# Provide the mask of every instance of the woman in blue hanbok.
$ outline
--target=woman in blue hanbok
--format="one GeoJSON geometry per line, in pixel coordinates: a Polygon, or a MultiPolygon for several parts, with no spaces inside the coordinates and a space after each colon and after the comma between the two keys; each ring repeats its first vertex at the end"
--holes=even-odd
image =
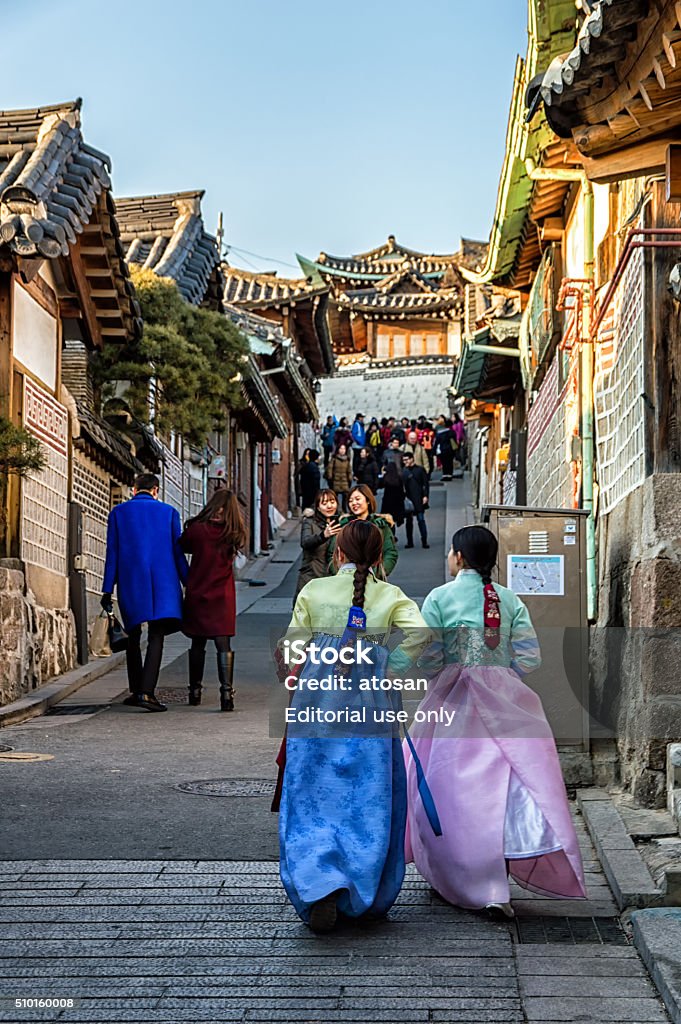
{"type": "Polygon", "coordinates": [[[399,588],[376,578],[382,555],[381,532],[372,524],[357,519],[345,526],[338,536],[335,555],[337,575],[310,581],[300,592],[286,637],[278,647],[285,659],[294,641],[302,641],[308,655],[302,667],[289,664],[285,670],[291,698],[288,714],[279,826],[281,879],[298,915],[316,932],[330,931],[339,913],[351,918],[385,915],[398,896],[405,872],[406,778],[396,714],[400,706],[398,689],[380,688],[372,680],[384,680],[410,667],[431,638],[417,606],[399,588]],[[393,627],[404,631],[403,641],[391,654],[386,643],[393,627]],[[352,652],[353,664],[331,663],[340,653],[348,660],[352,652]]]}

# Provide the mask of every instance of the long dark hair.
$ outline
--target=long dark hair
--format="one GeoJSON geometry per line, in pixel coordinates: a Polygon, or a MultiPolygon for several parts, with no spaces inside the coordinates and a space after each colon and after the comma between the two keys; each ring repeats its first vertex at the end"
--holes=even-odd
{"type": "Polygon", "coordinates": [[[481,576],[484,586],[492,582],[491,574],[496,564],[498,551],[498,542],[496,536],[488,529],[479,525],[473,525],[462,528],[455,532],[452,538],[452,547],[455,552],[461,552],[468,568],[475,570],[481,576]]]}
{"type": "Polygon", "coordinates": [[[222,530],[219,539],[229,553],[236,554],[245,548],[247,541],[247,533],[241,515],[237,499],[233,492],[225,488],[221,488],[216,491],[203,508],[196,516],[188,520],[187,527],[195,523],[217,521],[222,523],[222,530]]]}
{"type": "Polygon", "coordinates": [[[355,564],[354,581],[352,604],[360,608],[364,608],[365,592],[367,580],[372,567],[381,564],[383,552],[383,541],[381,531],[373,524],[367,521],[355,519],[343,527],[338,536],[337,549],[343,552],[347,559],[355,564]]]}

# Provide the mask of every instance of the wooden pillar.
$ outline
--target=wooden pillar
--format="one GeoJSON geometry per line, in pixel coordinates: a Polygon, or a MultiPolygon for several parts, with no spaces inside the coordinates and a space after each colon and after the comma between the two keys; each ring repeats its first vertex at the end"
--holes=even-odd
{"type": "MultiPolygon", "coordinates": [[[[17,423],[21,423],[21,377],[16,384],[13,364],[12,327],[12,274],[9,268],[3,267],[0,263],[0,417],[17,423]]],[[[0,557],[19,557],[19,549],[20,481],[15,475],[0,474],[0,557]]]]}

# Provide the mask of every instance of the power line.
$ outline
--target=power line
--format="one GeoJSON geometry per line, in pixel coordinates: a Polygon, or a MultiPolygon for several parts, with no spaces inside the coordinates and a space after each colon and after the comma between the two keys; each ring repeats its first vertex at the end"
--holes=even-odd
{"type": "Polygon", "coordinates": [[[226,247],[227,252],[233,251],[239,254],[245,254],[266,262],[279,264],[286,267],[300,271],[298,266],[276,258],[266,256],[244,249],[243,249],[231,244],[227,244],[226,247]]]}

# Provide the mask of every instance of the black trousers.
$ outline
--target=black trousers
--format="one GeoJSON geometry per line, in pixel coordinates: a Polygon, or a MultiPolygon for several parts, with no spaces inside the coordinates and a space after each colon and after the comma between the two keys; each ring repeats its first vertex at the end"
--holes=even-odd
{"type": "Polygon", "coordinates": [[[141,646],[142,625],[138,625],[128,630],[128,645],[126,651],[126,661],[129,684],[129,688],[132,693],[141,693],[153,695],[158,679],[163,654],[164,638],[168,630],[167,620],[160,619],[148,623],[148,644],[144,659],[142,661],[141,646]]]}
{"type": "Polygon", "coordinates": [[[192,637],[191,650],[205,652],[206,647],[209,639],[213,640],[217,653],[231,651],[230,636],[219,636],[210,638],[206,637],[192,637]]]}

